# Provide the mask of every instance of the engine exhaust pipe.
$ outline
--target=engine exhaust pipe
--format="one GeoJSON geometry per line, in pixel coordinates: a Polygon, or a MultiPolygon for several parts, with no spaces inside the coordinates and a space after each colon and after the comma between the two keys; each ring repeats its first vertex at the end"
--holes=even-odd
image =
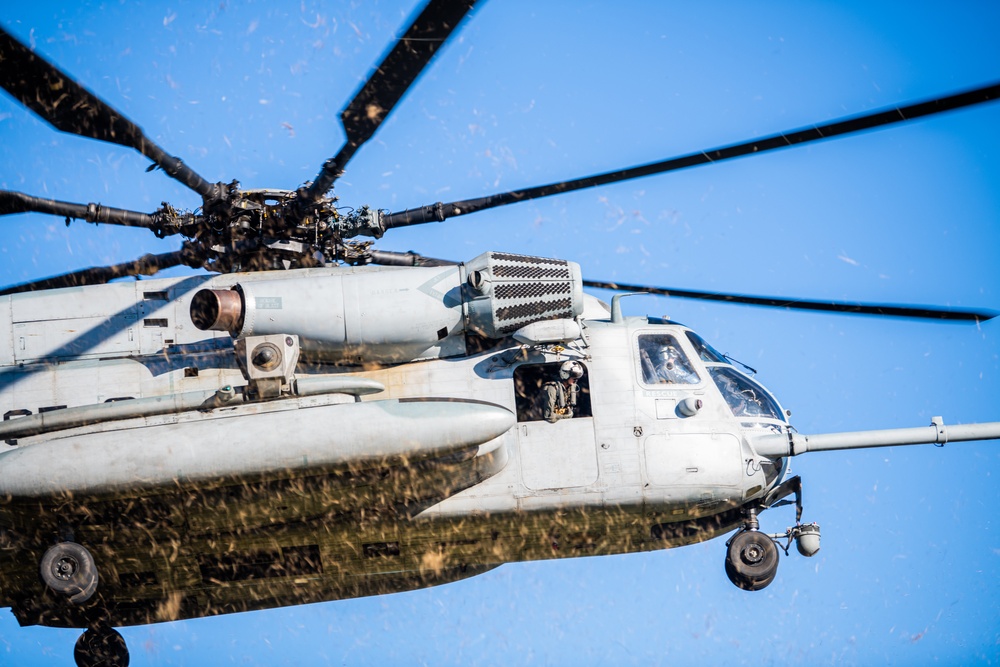
{"type": "Polygon", "coordinates": [[[243,324],[245,308],[242,291],[237,288],[229,290],[203,289],[196,293],[192,299],[190,311],[191,320],[199,330],[225,331],[235,334],[241,330],[243,324]]]}

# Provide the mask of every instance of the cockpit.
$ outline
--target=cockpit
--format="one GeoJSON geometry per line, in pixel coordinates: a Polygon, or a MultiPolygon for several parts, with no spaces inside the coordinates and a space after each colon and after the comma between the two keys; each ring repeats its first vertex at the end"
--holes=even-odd
{"type": "Polygon", "coordinates": [[[759,384],[734,368],[729,359],[717,351],[700,336],[689,329],[684,334],[704,365],[703,371],[691,361],[674,333],[640,333],[638,337],[638,349],[640,373],[643,384],[651,388],[663,385],[696,385],[705,380],[699,373],[705,371],[718,389],[735,417],[748,420],[765,419],[785,421],[782,411],[773,397],[759,384]]]}
{"type": "Polygon", "coordinates": [[[692,368],[691,364],[679,345],[675,337],[669,334],[644,334],[639,336],[639,352],[643,379],[646,384],[696,384],[700,382],[700,378],[692,368]]]}
{"type": "Polygon", "coordinates": [[[718,367],[711,367],[709,373],[735,416],[740,417],[763,417],[782,420],[780,410],[772,397],[758,385],[732,368],[718,367]]]}
{"type": "Polygon", "coordinates": [[[716,350],[700,336],[692,331],[687,331],[686,335],[698,353],[701,360],[706,363],[708,372],[735,416],[739,418],[748,417],[761,417],[784,421],[784,415],[773,396],[753,380],[734,369],[727,358],[716,350]]]}

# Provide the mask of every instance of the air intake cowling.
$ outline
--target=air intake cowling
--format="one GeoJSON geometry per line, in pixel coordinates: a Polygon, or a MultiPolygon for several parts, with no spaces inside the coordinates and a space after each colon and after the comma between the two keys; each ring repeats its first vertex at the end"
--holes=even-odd
{"type": "Polygon", "coordinates": [[[583,312],[582,275],[578,264],[564,260],[488,251],[465,264],[466,284],[463,294],[467,309],[468,329],[487,337],[496,338],[506,336],[533,322],[555,319],[573,319],[583,312]]]}

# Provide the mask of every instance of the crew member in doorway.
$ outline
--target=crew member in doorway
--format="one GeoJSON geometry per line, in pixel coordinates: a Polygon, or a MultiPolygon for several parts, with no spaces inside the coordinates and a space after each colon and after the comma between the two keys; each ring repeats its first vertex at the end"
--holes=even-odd
{"type": "Polygon", "coordinates": [[[576,409],[579,390],[577,383],[584,373],[582,365],[576,361],[566,361],[559,368],[559,381],[553,380],[543,383],[543,418],[553,424],[560,419],[572,418],[576,409]]]}

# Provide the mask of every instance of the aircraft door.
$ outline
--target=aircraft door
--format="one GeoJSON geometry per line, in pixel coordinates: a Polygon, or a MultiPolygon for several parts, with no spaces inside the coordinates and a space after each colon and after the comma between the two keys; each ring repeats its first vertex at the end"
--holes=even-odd
{"type": "Polygon", "coordinates": [[[582,487],[596,483],[598,479],[598,467],[595,434],[590,402],[589,383],[586,368],[577,361],[524,365],[517,368],[514,374],[518,423],[517,428],[522,482],[529,489],[540,490],[582,487]]]}

